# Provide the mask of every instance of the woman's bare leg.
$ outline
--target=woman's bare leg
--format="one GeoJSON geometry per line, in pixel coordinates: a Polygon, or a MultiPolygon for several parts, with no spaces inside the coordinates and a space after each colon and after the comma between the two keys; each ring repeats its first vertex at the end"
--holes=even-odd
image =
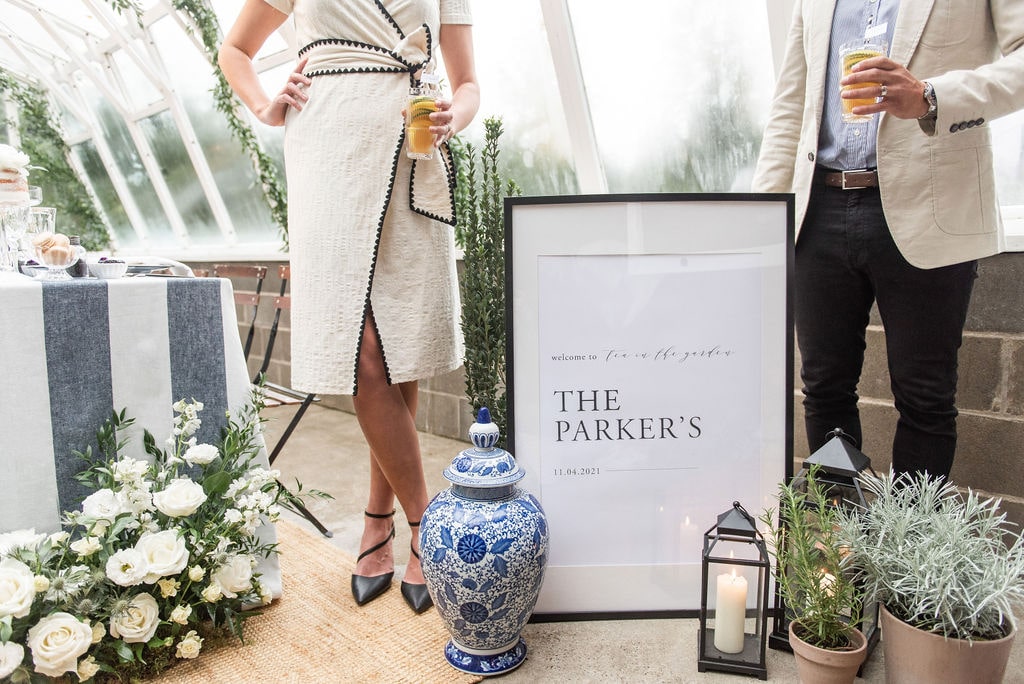
{"type": "MultiPolygon", "coordinates": [[[[420,520],[428,502],[415,419],[417,383],[413,382],[396,385],[388,385],[382,356],[371,314],[367,314],[357,372],[357,394],[353,399],[356,415],[371,451],[370,489],[368,510],[375,513],[389,512],[396,496],[409,520],[414,522],[420,520]],[[369,508],[371,506],[382,506],[380,510],[369,508]]],[[[423,579],[419,561],[415,556],[410,556],[404,581],[421,585],[423,579]]],[[[389,527],[370,534],[369,518],[360,549],[368,548],[385,536],[389,527]]],[[[379,564],[373,575],[389,571],[379,564]]],[[[371,554],[363,562],[369,562],[378,555],[371,554]]],[[[418,540],[414,534],[414,545],[418,546],[418,540]]],[[[357,567],[357,573],[361,573],[363,567],[357,567]]]]}

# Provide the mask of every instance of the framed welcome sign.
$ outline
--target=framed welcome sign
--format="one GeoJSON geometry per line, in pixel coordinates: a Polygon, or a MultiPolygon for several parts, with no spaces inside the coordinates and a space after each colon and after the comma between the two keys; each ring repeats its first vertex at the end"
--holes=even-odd
{"type": "Polygon", "coordinates": [[[551,538],[548,571],[535,615],[540,619],[631,614],[695,615],[699,608],[703,535],[736,500],[756,516],[773,502],[778,485],[792,470],[792,322],[790,301],[793,213],[792,195],[661,194],[507,198],[505,220],[509,448],[528,474],[522,484],[539,498],[548,516],[551,538]]]}

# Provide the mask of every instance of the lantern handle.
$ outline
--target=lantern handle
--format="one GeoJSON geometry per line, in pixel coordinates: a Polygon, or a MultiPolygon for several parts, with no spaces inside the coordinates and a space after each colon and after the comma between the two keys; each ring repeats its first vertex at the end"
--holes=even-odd
{"type": "Polygon", "coordinates": [[[746,519],[753,525],[756,531],[756,521],[742,505],[738,500],[733,502],[733,507],[746,519]]]}

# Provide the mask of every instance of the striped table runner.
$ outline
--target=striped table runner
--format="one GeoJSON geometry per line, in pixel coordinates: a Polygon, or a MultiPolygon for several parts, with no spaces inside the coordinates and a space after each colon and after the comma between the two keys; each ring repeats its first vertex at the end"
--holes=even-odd
{"type": "MultiPolygon", "coordinates": [[[[231,284],[227,279],[142,277],[111,280],[34,281],[18,274],[0,273],[0,380],[0,532],[28,527],[46,533],[59,529],[60,512],[76,508],[88,491],[73,478],[81,463],[74,453],[96,445],[95,432],[115,409],[137,419],[124,454],[145,459],[141,431],[149,429],[161,446],[170,435],[173,417],[172,404],[181,398],[204,402],[198,442],[217,443],[227,410],[236,410],[248,400],[250,383],[237,330],[231,284]]],[[[262,568],[279,596],[279,576],[270,577],[277,568],[262,568]]],[[[268,528],[260,536],[273,535],[268,528]]]]}

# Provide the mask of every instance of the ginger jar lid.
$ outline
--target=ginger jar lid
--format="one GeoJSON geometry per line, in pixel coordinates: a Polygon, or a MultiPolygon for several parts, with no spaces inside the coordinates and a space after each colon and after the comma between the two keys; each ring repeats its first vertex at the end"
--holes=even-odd
{"type": "Polygon", "coordinates": [[[507,486],[520,480],[527,474],[518,465],[511,453],[496,446],[500,432],[498,426],[491,421],[488,408],[482,407],[478,413],[476,421],[469,429],[469,437],[475,446],[461,451],[443,472],[444,478],[459,486],[486,488],[507,486]]]}

